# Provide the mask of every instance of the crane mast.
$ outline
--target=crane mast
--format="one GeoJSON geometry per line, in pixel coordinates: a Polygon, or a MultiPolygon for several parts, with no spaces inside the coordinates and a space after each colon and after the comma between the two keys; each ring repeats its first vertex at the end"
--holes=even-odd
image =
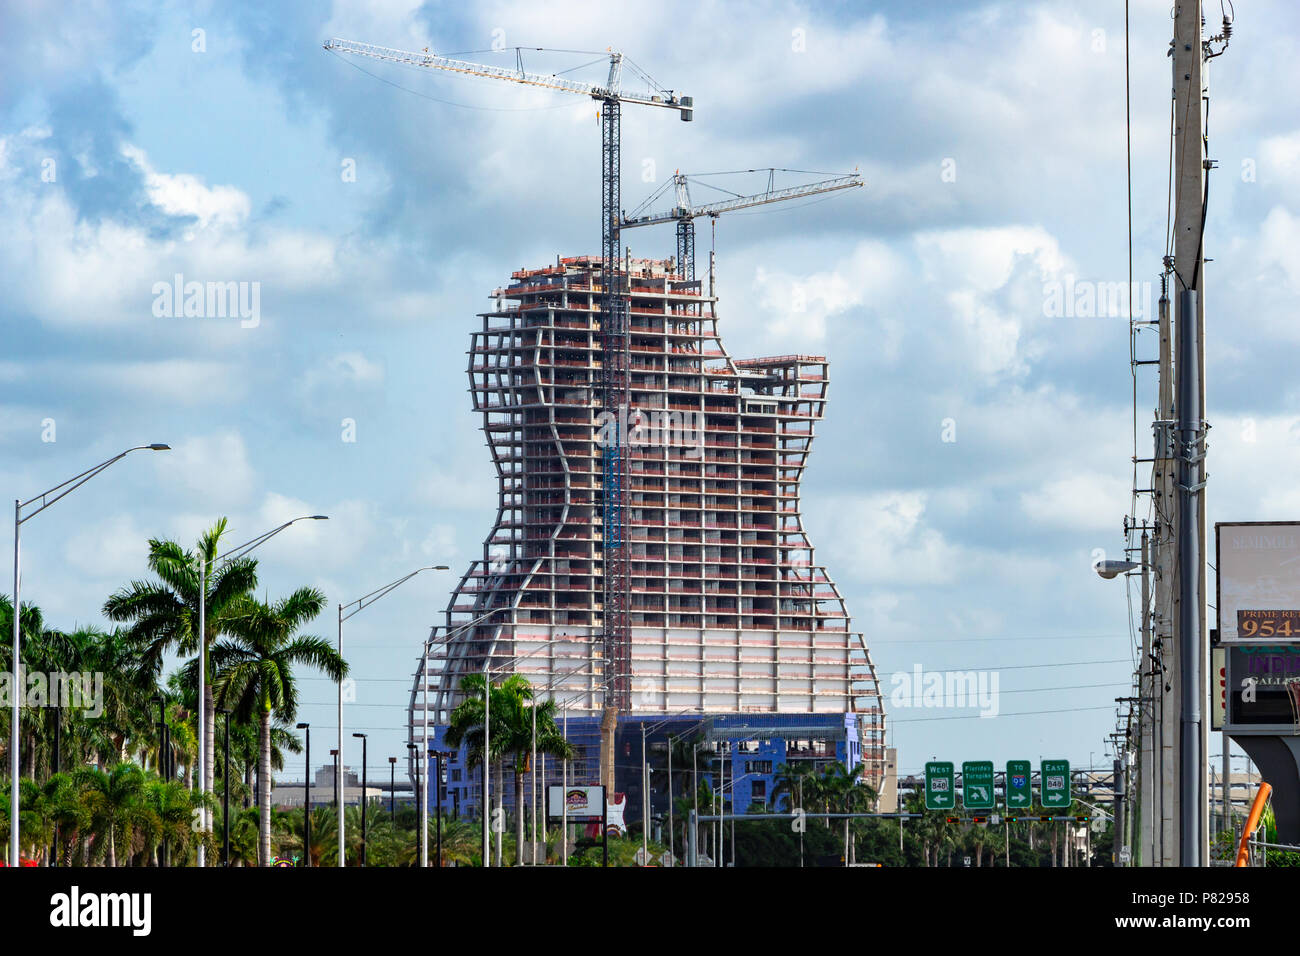
{"type": "Polygon", "coordinates": [[[679,110],[681,121],[693,121],[693,98],[653,87],[646,93],[626,93],[621,90],[624,56],[610,50],[608,76],[604,86],[523,70],[521,57],[515,70],[439,56],[428,52],[412,52],[335,38],[323,44],[326,50],[591,97],[599,103],[602,142],[601,187],[602,224],[601,365],[599,375],[600,407],[616,423],[614,440],[602,448],[603,647],[606,706],[625,712],[631,709],[630,577],[626,529],[627,445],[627,411],[630,406],[630,337],[626,276],[622,267],[620,187],[621,105],[625,103],[679,110]]]}

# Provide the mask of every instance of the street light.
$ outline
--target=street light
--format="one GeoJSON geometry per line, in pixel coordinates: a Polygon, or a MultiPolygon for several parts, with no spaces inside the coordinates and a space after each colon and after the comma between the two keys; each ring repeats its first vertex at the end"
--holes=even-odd
{"type": "MultiPolygon", "coordinates": [[[[490,722],[490,700],[491,684],[490,675],[494,673],[502,673],[528,658],[557,643],[576,641],[578,637],[571,635],[565,635],[542,643],[526,654],[515,656],[495,668],[490,667],[492,656],[490,648],[485,657],[483,671],[485,690],[484,741],[483,752],[484,762],[483,785],[483,842],[484,866],[488,867],[489,841],[488,808],[489,804],[490,722]]],[[[501,848],[502,840],[498,835],[497,848],[499,853],[501,848]]],[[[427,706],[424,717],[427,723],[427,706]]]]}
{"type": "Polygon", "coordinates": [[[390,818],[395,818],[395,769],[397,761],[397,757],[391,755],[388,759],[390,764],[390,818]]]}
{"type": "Polygon", "coordinates": [[[1094,571],[1102,578],[1108,580],[1113,579],[1123,573],[1139,569],[1142,565],[1138,562],[1123,560],[1099,560],[1093,564],[1094,571]]]}
{"type": "Polygon", "coordinates": [[[297,728],[306,732],[305,749],[304,805],[304,867],[311,866],[310,849],[311,781],[310,756],[310,723],[298,723],[297,728]]]}
{"type": "MultiPolygon", "coordinates": [[[[347,604],[338,604],[338,654],[342,659],[343,631],[343,622],[383,597],[416,575],[427,570],[448,570],[448,566],[425,566],[417,569],[402,577],[347,604]],[[345,609],[351,609],[345,614],[345,609]]],[[[338,749],[341,756],[343,749],[343,688],[341,680],[338,689],[337,706],[338,728],[338,749]]],[[[344,844],[344,813],[341,801],[338,807],[338,843],[341,848],[344,844]]],[[[339,868],[345,866],[345,858],[340,854],[338,862],[339,868]]]]}
{"type": "MultiPolygon", "coordinates": [[[[1135,802],[1142,810],[1138,841],[1143,854],[1149,852],[1153,863],[1164,858],[1166,852],[1164,820],[1165,816],[1166,770],[1163,759],[1165,730],[1162,695],[1154,685],[1155,669],[1153,622],[1150,612],[1150,585],[1152,568],[1148,530],[1142,528],[1139,561],[1097,561],[1093,569],[1105,580],[1133,571],[1141,571],[1141,656],[1137,671],[1139,716],[1139,753],[1138,797],[1135,802]]],[[[1193,778],[1199,782],[1199,766],[1180,763],[1179,772],[1184,784],[1193,778]]],[[[1195,681],[1188,687],[1189,671],[1185,667],[1181,673],[1183,694],[1196,695],[1195,681]]]]}
{"type": "Polygon", "coordinates": [[[435,779],[434,783],[435,793],[436,846],[437,864],[438,869],[442,867],[441,847],[441,801],[442,779],[442,758],[447,755],[440,751],[428,751],[435,758],[435,779]]]}
{"type": "MultiPolygon", "coordinates": [[[[130,448],[26,501],[15,499],[13,583],[12,678],[17,686],[21,671],[20,526],[133,451],[142,450],[167,451],[171,446],[160,443],[154,443],[130,448]],[[22,510],[38,502],[39,506],[24,515],[22,510]]],[[[22,695],[14,686],[11,704],[10,764],[10,830],[9,863],[10,867],[18,867],[20,862],[19,796],[20,712],[22,695]]]]}
{"type": "MultiPolygon", "coordinates": [[[[206,671],[207,651],[206,628],[206,588],[208,560],[200,553],[199,558],[199,664],[197,713],[198,727],[198,756],[199,792],[204,795],[208,793],[206,699],[207,676],[206,671]]],[[[257,547],[298,521],[307,520],[328,520],[326,515],[309,515],[293,519],[240,545],[213,559],[213,563],[224,560],[229,561],[245,556],[257,547]]],[[[197,849],[197,867],[205,867],[206,859],[205,844],[200,842],[197,849]]],[[[201,803],[199,811],[201,827],[205,832],[208,828],[207,807],[201,803]]]]}
{"type": "Polygon", "coordinates": [[[422,805],[427,803],[427,799],[423,794],[422,781],[423,777],[422,772],[421,763],[418,752],[420,748],[414,742],[409,742],[406,747],[410,753],[410,758],[415,766],[415,780],[414,782],[415,796],[417,803],[422,805]]]}
{"type": "Polygon", "coordinates": [[[229,867],[230,849],[230,831],[229,808],[230,784],[230,722],[231,710],[219,710],[225,719],[223,778],[223,852],[222,863],[223,867],[229,867]]]}
{"type": "Polygon", "coordinates": [[[360,865],[364,868],[367,864],[367,783],[367,751],[368,739],[365,733],[353,733],[352,737],[363,739],[363,753],[361,787],[361,818],[362,834],[360,858],[360,865]]]}
{"type": "MultiPolygon", "coordinates": [[[[424,641],[422,647],[421,675],[422,695],[422,741],[426,748],[428,744],[428,673],[429,649],[433,643],[439,643],[445,649],[453,638],[461,634],[498,613],[510,609],[505,607],[497,607],[469,621],[449,629],[436,641],[431,637],[424,641]]],[[[427,867],[427,847],[428,839],[427,816],[427,805],[421,804],[419,808],[420,818],[420,867],[427,867]]],[[[483,841],[485,850],[488,844],[488,824],[485,810],[483,820],[483,841]]],[[[485,789],[483,800],[483,807],[487,805],[487,793],[485,789]]],[[[486,784],[488,771],[484,769],[484,779],[486,784]]]]}

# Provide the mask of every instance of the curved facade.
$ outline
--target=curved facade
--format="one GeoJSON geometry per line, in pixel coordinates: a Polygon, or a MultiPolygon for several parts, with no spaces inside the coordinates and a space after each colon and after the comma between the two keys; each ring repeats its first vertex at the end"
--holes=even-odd
{"type": "MultiPolygon", "coordinates": [[[[817,556],[801,521],[800,484],[829,389],[827,359],[803,354],[745,359],[729,356],[718,333],[717,299],[675,273],[673,260],[628,260],[631,405],[624,421],[628,436],[626,530],[630,578],[630,717],[649,720],[675,715],[843,714],[852,716],[865,775],[875,781],[883,770],[884,716],[874,668],[861,633],[854,632],[842,596],[817,556]]],[[[411,696],[412,741],[422,740],[426,690],[430,740],[456,704],[462,674],[520,672],[573,718],[598,717],[603,704],[602,443],[613,427],[599,403],[602,263],[598,257],[578,257],[513,274],[510,286],[493,291],[497,310],[480,315],[481,327],[472,333],[468,369],[474,410],[480,414],[498,485],[498,514],[481,556],[466,569],[432,637],[427,671],[422,661],[411,696]]]]}

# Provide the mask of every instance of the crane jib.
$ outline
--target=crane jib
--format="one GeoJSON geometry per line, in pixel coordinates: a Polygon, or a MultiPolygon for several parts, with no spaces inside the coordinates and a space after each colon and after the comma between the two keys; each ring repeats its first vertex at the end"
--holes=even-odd
{"type": "Polygon", "coordinates": [[[323,44],[324,50],[365,56],[378,59],[492,79],[496,79],[558,91],[588,96],[598,100],[616,99],[620,102],[680,110],[682,120],[691,120],[693,112],[693,98],[675,95],[669,91],[630,94],[609,88],[548,75],[458,60],[431,53],[407,51],[337,38],[332,38],[323,44]]]}

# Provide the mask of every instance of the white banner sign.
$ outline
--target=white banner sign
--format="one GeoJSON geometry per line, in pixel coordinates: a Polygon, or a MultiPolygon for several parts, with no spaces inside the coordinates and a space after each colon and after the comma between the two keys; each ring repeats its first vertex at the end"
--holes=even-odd
{"type": "Polygon", "coordinates": [[[550,785],[548,789],[547,809],[549,818],[559,819],[567,812],[569,821],[601,821],[604,811],[604,788],[600,786],[568,786],[550,785]]]}
{"type": "Polygon", "coordinates": [[[1279,644],[1300,641],[1300,522],[1271,523],[1220,523],[1216,525],[1217,547],[1218,621],[1221,643],[1279,644]]]}

